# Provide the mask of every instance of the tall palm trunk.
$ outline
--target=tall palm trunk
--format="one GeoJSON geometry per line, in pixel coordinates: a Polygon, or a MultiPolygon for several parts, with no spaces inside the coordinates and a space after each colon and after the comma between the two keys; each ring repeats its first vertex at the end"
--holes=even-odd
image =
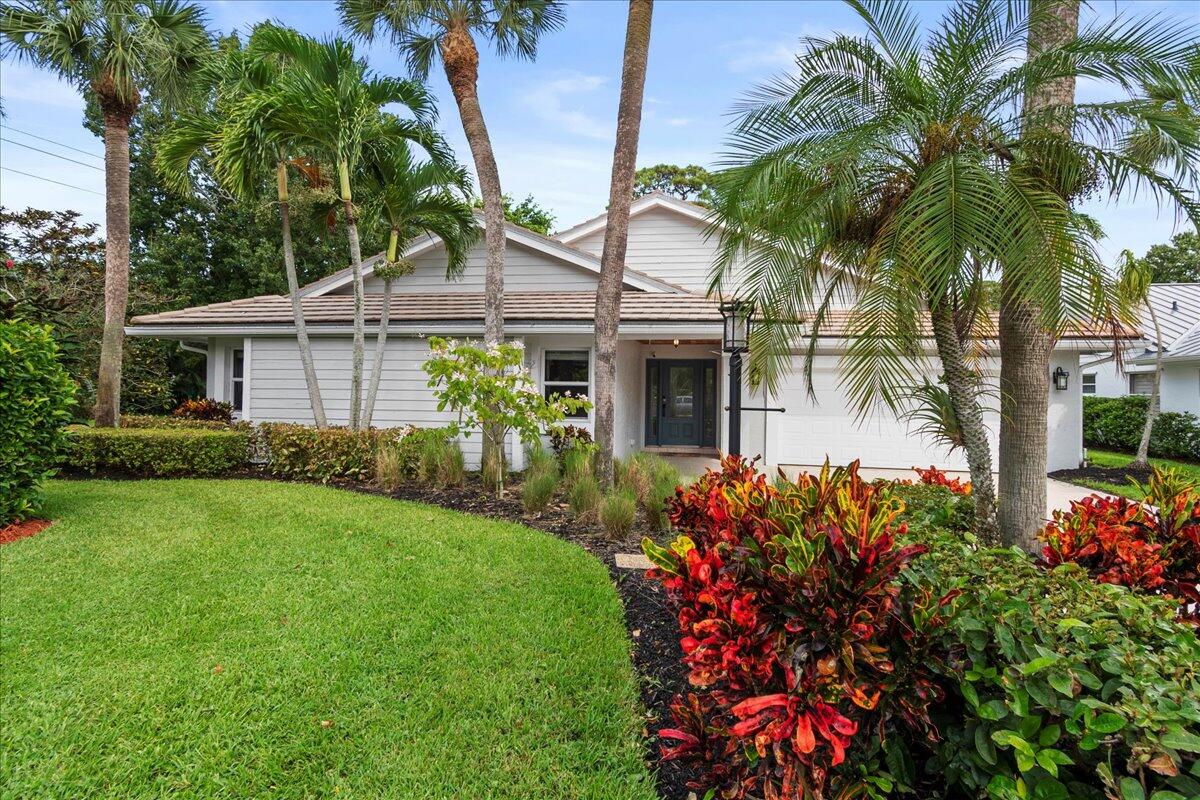
{"type": "Polygon", "coordinates": [[[353,322],[353,337],[349,418],[349,426],[351,430],[359,430],[362,395],[362,387],[365,346],[364,315],[364,294],[361,247],[358,233],[357,220],[353,207],[348,164],[343,161],[338,164],[341,195],[347,230],[353,274],[354,311],[353,322]]]}
{"type": "Polygon", "coordinates": [[[597,464],[601,486],[611,485],[613,480],[615,371],[624,266],[627,247],[629,219],[636,165],[654,0],[630,0],[624,54],[615,146],[610,186],[610,196],[595,307],[595,430],[599,451],[597,464]]]}
{"type": "MultiPolygon", "coordinates": [[[[382,307],[376,341],[376,347],[372,372],[362,415],[362,425],[365,429],[370,427],[382,373],[390,315],[390,309],[393,281],[390,273],[384,279],[382,307]]],[[[397,228],[391,228],[387,256],[387,263],[389,267],[397,260],[399,232],[397,228]]]]}
{"type": "Polygon", "coordinates": [[[119,425],[124,326],[128,298],[130,239],[129,204],[129,129],[131,114],[123,109],[118,111],[104,110],[106,222],[104,311],[104,321],[94,414],[96,425],[100,427],[115,427],[119,425]]]}
{"type": "MultiPolygon", "coordinates": [[[[489,346],[503,342],[504,315],[503,310],[503,275],[505,251],[505,220],[501,187],[498,169],[477,93],[478,65],[479,58],[477,48],[468,28],[461,24],[453,24],[446,31],[439,43],[443,66],[455,100],[463,127],[472,155],[484,205],[486,258],[485,267],[485,342],[489,346]]],[[[483,464],[502,464],[502,433],[495,429],[484,429],[483,434],[483,464]]]]}
{"type": "Polygon", "coordinates": [[[967,364],[962,341],[959,336],[952,309],[945,303],[931,304],[931,317],[934,337],[956,419],[960,429],[971,478],[977,529],[984,541],[995,542],[998,537],[996,521],[996,502],[990,448],[980,406],[975,378],[967,364]]]}
{"type": "Polygon", "coordinates": [[[291,233],[290,211],[286,162],[281,159],[277,164],[277,186],[282,230],[284,263],[292,309],[293,323],[296,330],[299,353],[315,423],[318,429],[325,429],[328,425],[313,359],[312,352],[302,308],[291,233]]]}
{"type": "MultiPolygon", "coordinates": [[[[998,520],[1003,544],[1032,550],[1036,548],[1037,534],[1045,520],[1048,440],[1049,362],[1054,340],[1043,324],[1040,307],[1018,296],[1017,277],[1006,270],[1002,276],[999,331],[1001,355],[1001,427],[999,457],[1000,479],[998,520]]],[[[1031,4],[1027,52],[1032,56],[1077,38],[1080,0],[1037,0],[1031,4]]],[[[1050,106],[1067,105],[1074,101],[1075,79],[1072,75],[1048,83],[1039,90],[1024,96],[1025,113],[1029,115],[1050,106]]]]}
{"type": "Polygon", "coordinates": [[[1162,346],[1162,335],[1158,319],[1152,303],[1148,294],[1145,302],[1154,327],[1156,346],[1156,353],[1153,385],[1142,435],[1135,458],[1131,465],[1143,468],[1148,468],[1148,453],[1153,427],[1159,415],[1161,402],[1162,346]]]}

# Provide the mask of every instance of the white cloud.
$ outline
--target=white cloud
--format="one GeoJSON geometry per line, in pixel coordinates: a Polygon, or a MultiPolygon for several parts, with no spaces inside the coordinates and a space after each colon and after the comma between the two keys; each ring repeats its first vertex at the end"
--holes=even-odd
{"type": "Polygon", "coordinates": [[[689,125],[692,121],[691,118],[683,117],[672,117],[665,120],[666,124],[673,127],[681,127],[689,125]]]}
{"type": "Polygon", "coordinates": [[[852,36],[861,36],[863,32],[854,27],[837,30],[806,24],[795,34],[775,38],[746,37],[723,45],[718,49],[728,53],[727,66],[732,73],[746,73],[776,72],[780,70],[789,70],[795,66],[796,55],[803,50],[805,38],[829,39],[840,33],[852,36]]]}
{"type": "Polygon", "coordinates": [[[590,114],[571,100],[578,101],[578,95],[588,95],[607,82],[604,77],[572,72],[537,85],[525,92],[520,101],[540,119],[572,134],[589,138],[608,140],[614,136],[614,123],[603,122],[590,114]]]}

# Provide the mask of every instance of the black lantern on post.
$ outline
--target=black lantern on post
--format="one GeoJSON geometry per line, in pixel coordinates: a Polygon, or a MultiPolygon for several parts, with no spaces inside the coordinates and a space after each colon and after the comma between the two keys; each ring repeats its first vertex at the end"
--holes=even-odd
{"type": "Polygon", "coordinates": [[[753,303],[743,300],[722,300],[719,307],[723,322],[723,334],[722,347],[723,351],[730,354],[729,369],[729,426],[728,453],[732,455],[740,455],[740,435],[742,354],[748,352],[753,312],[753,303]]]}

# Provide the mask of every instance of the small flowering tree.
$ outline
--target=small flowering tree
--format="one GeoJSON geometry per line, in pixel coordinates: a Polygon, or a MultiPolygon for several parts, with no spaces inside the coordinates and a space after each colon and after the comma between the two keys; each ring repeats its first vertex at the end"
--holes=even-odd
{"type": "MultiPolygon", "coordinates": [[[[529,371],[523,364],[524,345],[519,342],[506,342],[485,347],[474,343],[431,337],[429,341],[431,354],[423,366],[438,402],[438,410],[453,409],[459,418],[449,426],[455,433],[470,436],[474,430],[492,426],[497,431],[498,441],[503,442],[510,432],[516,433],[524,443],[537,443],[542,434],[563,421],[566,415],[591,408],[586,396],[556,396],[549,400],[543,397],[529,371]]],[[[493,465],[498,492],[503,493],[503,464],[493,465]]],[[[490,465],[484,465],[486,474],[490,465]]]]}

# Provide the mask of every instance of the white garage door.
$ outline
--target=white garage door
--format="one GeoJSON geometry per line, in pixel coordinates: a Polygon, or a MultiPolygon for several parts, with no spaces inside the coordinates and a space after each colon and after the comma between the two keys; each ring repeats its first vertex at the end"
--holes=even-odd
{"type": "MultiPolygon", "coordinates": [[[[820,464],[827,458],[834,464],[845,464],[858,458],[865,467],[905,469],[933,464],[943,469],[965,470],[967,466],[960,450],[951,455],[928,438],[909,433],[909,426],[884,409],[859,422],[839,387],[839,375],[835,367],[824,367],[813,371],[814,399],[808,395],[802,374],[797,370],[784,381],[777,396],[778,404],[787,409],[784,414],[770,414],[771,444],[775,450],[769,457],[773,463],[810,466],[820,464]]],[[[995,461],[998,418],[994,413],[986,416],[995,461]]]]}

